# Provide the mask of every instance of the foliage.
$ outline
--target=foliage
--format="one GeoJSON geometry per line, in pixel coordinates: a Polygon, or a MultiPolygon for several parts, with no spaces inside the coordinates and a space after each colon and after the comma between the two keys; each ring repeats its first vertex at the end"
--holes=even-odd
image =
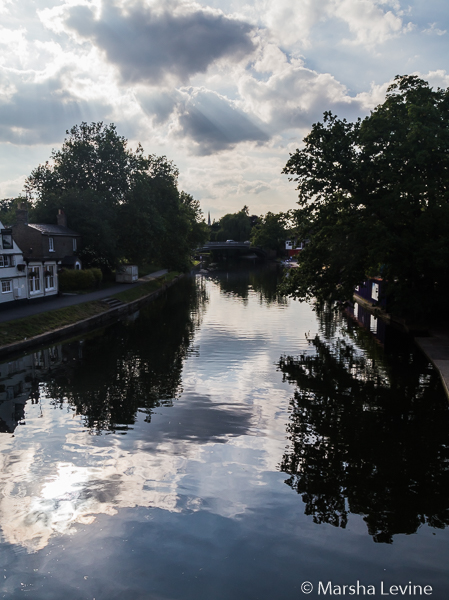
{"type": "Polygon", "coordinates": [[[249,240],[251,231],[251,221],[249,214],[248,207],[244,206],[239,212],[224,215],[220,220],[218,230],[211,233],[211,241],[226,241],[227,239],[231,239],[235,241],[245,241],[249,240]]]}
{"type": "Polygon", "coordinates": [[[64,269],[58,274],[59,282],[59,289],[63,292],[83,290],[91,289],[92,288],[100,283],[102,279],[101,272],[99,269],[85,269],[81,270],[69,269],[64,269]]]}
{"type": "Polygon", "coordinates": [[[85,266],[101,268],[103,272],[110,272],[121,261],[134,263],[157,262],[166,267],[180,269],[187,268],[190,252],[205,239],[205,228],[198,202],[177,188],[178,169],[166,156],[144,155],[141,145],[134,151],[127,148],[127,140],[117,134],[115,125],[99,123],[88,124],[84,122],[68,131],[61,149],[52,151],[51,160],[33,170],[26,182],[26,190],[36,198],[29,214],[34,222],[53,222],[58,209],[64,209],[70,227],[82,235],[83,246],[80,255],[85,266]]]}
{"type": "Polygon", "coordinates": [[[62,193],[74,190],[95,192],[97,201],[104,205],[115,205],[124,199],[136,174],[146,170],[148,166],[148,159],[143,156],[143,149],[139,146],[135,152],[127,149],[127,142],[124,137],[117,135],[115,124],[105,125],[101,122],[89,124],[83,121],[80,125],[76,125],[66,132],[69,137],[64,140],[61,150],[52,150],[51,161],[37,167],[26,180],[26,191],[37,193],[41,197],[49,193],[62,193]]]}
{"type": "Polygon", "coordinates": [[[385,280],[390,309],[413,318],[442,307],[449,291],[449,186],[449,94],[447,90],[432,90],[427,83],[414,76],[398,76],[387,92],[386,101],[362,121],[350,123],[326,112],[322,123],[313,124],[311,133],[304,139],[305,147],[291,155],[284,170],[298,185],[300,208],[294,214],[299,233],[310,242],[300,256],[300,268],[293,273],[283,287],[284,291],[299,299],[316,298],[346,301],[351,298],[354,287],[368,275],[381,275],[385,280]]]}
{"type": "Polygon", "coordinates": [[[269,212],[264,216],[260,217],[257,223],[253,228],[251,234],[251,243],[264,249],[280,252],[285,249],[285,242],[288,237],[288,233],[289,217],[288,213],[280,213],[276,214],[269,212]]]}
{"type": "Polygon", "coordinates": [[[24,197],[19,197],[15,198],[6,198],[0,200],[0,222],[6,227],[10,227],[15,223],[16,219],[16,212],[18,205],[27,199],[24,197]]]}

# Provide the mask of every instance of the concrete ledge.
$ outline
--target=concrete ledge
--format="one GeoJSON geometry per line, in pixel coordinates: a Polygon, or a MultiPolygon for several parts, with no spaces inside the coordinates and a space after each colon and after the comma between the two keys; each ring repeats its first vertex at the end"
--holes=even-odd
{"type": "Polygon", "coordinates": [[[185,275],[181,274],[168,283],[164,284],[161,288],[136,300],[88,318],[45,333],[37,336],[6,345],[0,347],[0,357],[3,357],[21,352],[29,348],[45,344],[63,337],[69,337],[77,333],[97,328],[108,324],[118,319],[120,316],[133,313],[141,307],[156,299],[160,296],[170,287],[179,281],[185,275]]]}
{"type": "Polygon", "coordinates": [[[449,336],[435,334],[429,337],[414,337],[415,341],[430,361],[439,372],[442,383],[447,396],[449,400],[449,336]]]}
{"type": "Polygon", "coordinates": [[[423,330],[418,334],[419,329],[407,326],[405,320],[393,318],[380,308],[374,305],[354,293],[354,300],[370,312],[390,324],[413,336],[415,342],[438,371],[446,394],[449,400],[449,335],[435,333],[432,335],[423,337],[423,330]]]}

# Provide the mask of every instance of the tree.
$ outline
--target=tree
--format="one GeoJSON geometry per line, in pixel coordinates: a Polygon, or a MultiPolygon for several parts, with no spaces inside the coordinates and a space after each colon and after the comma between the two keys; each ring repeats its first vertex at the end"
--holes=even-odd
{"type": "Polygon", "coordinates": [[[288,213],[280,213],[276,214],[269,212],[264,216],[259,218],[258,222],[253,228],[251,234],[251,244],[261,247],[268,250],[272,250],[276,252],[280,252],[285,249],[285,242],[288,237],[288,227],[289,217],[288,213]]]}
{"type": "Polygon", "coordinates": [[[227,239],[231,239],[235,241],[246,241],[249,239],[251,231],[251,219],[249,216],[248,206],[244,206],[239,212],[226,214],[220,220],[220,226],[217,232],[210,236],[213,241],[226,241],[227,239]]]}
{"type": "Polygon", "coordinates": [[[6,228],[14,224],[16,219],[16,212],[19,205],[20,204],[26,201],[26,198],[20,196],[16,198],[6,198],[0,200],[0,221],[6,228]]]}
{"type": "Polygon", "coordinates": [[[122,136],[117,135],[115,124],[106,125],[102,122],[89,124],[83,121],[80,125],[76,125],[66,132],[68,136],[64,141],[61,150],[52,150],[51,161],[37,167],[26,180],[26,190],[35,194],[40,198],[49,193],[62,193],[73,190],[83,191],[88,190],[97,193],[99,203],[115,205],[122,201],[129,190],[136,175],[147,170],[149,166],[149,159],[143,155],[143,150],[140,144],[135,152],[127,149],[127,140],[122,136]]]}
{"type": "Polygon", "coordinates": [[[127,261],[135,263],[155,262],[171,268],[182,269],[187,268],[191,250],[204,239],[204,228],[201,224],[199,204],[190,196],[180,194],[177,187],[179,171],[166,156],[144,155],[141,145],[134,151],[127,148],[127,140],[117,134],[114,124],[82,123],[69,130],[61,149],[52,151],[51,161],[34,169],[26,182],[26,190],[36,198],[30,212],[34,222],[53,222],[58,209],[63,208],[67,215],[69,225],[83,236],[82,258],[86,266],[99,266],[104,269],[112,269],[118,262],[127,261]]]}
{"type": "Polygon", "coordinates": [[[385,102],[364,119],[350,123],[326,112],[322,123],[313,124],[311,133],[304,139],[305,147],[291,155],[284,170],[298,185],[300,209],[294,213],[298,229],[310,242],[300,256],[300,266],[284,285],[284,291],[300,299],[316,298],[346,301],[352,298],[353,288],[369,275],[381,275],[387,282],[389,309],[412,318],[417,318],[441,306],[449,291],[449,151],[449,94],[447,90],[432,90],[426,82],[414,76],[398,76],[388,90],[385,102]]]}

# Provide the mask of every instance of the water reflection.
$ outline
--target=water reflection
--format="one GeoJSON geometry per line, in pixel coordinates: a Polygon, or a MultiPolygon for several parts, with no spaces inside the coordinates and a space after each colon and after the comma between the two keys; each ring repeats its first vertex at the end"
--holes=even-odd
{"type": "Polygon", "coordinates": [[[178,285],[166,298],[149,306],[140,313],[138,321],[129,320],[105,329],[100,337],[96,334],[81,341],[63,345],[64,366],[52,370],[51,377],[47,379],[46,394],[56,402],[68,402],[76,408],[76,413],[85,416],[85,423],[90,430],[103,431],[126,431],[135,421],[137,409],[147,414],[146,419],[150,422],[153,409],[161,405],[170,406],[182,390],[182,366],[191,346],[195,328],[199,327],[207,299],[204,285],[194,286],[192,280],[186,280],[178,285]]]}
{"type": "MultiPolygon", "coordinates": [[[[144,423],[149,422],[155,407],[170,406],[182,391],[181,373],[183,362],[193,349],[192,342],[195,330],[200,325],[208,299],[204,285],[187,279],[171,290],[167,297],[143,310],[138,320],[122,322],[85,338],[51,347],[0,365],[0,414],[2,431],[12,433],[19,424],[24,424],[24,409],[27,405],[26,426],[22,428],[20,437],[0,436],[0,525],[5,540],[34,552],[45,547],[53,535],[76,532],[76,525],[92,523],[99,514],[114,515],[119,509],[137,506],[156,506],[169,511],[178,511],[177,483],[182,464],[188,453],[173,450],[177,436],[171,431],[171,441],[154,431],[149,441],[143,436],[121,444],[118,438],[110,444],[100,438],[95,444],[91,433],[113,432],[123,433],[136,423],[138,413],[145,413],[144,423]]],[[[181,432],[187,437],[188,427],[181,432]]],[[[221,435],[218,430],[208,435],[221,435]]]]}
{"type": "Polygon", "coordinates": [[[245,263],[229,261],[225,263],[214,263],[210,268],[210,276],[218,285],[222,293],[227,294],[241,298],[246,306],[249,296],[254,291],[257,295],[260,303],[287,305],[287,298],[278,293],[278,285],[282,276],[282,269],[275,263],[270,263],[250,268],[245,263]]]}
{"type": "Polygon", "coordinates": [[[290,443],[280,465],[281,470],[290,475],[286,483],[300,494],[305,504],[305,514],[312,516],[315,523],[328,523],[345,529],[350,512],[362,515],[374,542],[392,543],[394,534],[412,534],[424,523],[434,528],[445,528],[449,523],[448,497],[449,487],[449,418],[446,399],[436,374],[419,351],[394,335],[387,340],[385,353],[368,333],[343,318],[326,311],[318,312],[321,332],[309,340],[310,349],[297,358],[286,356],[280,360],[279,367],[287,380],[297,387],[291,402],[291,416],[287,431],[290,443]]]}

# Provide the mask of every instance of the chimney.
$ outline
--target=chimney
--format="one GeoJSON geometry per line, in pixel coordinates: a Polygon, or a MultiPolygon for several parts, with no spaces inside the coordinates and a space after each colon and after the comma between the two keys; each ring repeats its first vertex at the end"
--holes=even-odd
{"type": "Polygon", "coordinates": [[[60,226],[67,227],[67,218],[63,210],[61,209],[58,210],[57,219],[57,224],[60,226]]]}
{"type": "Polygon", "coordinates": [[[27,204],[25,203],[20,203],[17,205],[16,214],[16,221],[17,223],[28,224],[28,211],[27,204]]]}

